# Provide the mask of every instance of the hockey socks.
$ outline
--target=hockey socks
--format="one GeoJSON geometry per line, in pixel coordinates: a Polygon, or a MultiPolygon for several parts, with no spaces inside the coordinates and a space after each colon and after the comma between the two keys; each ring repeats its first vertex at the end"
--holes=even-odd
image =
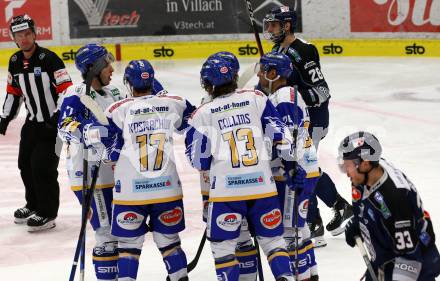
{"type": "Polygon", "coordinates": [[[131,281],[136,280],[138,271],[139,261],[141,250],[134,248],[129,249],[127,248],[118,248],[119,255],[118,262],[118,281],[131,281]]]}
{"type": "Polygon", "coordinates": [[[272,272],[274,277],[277,279],[281,277],[283,277],[292,276],[292,272],[290,266],[290,262],[289,255],[285,249],[276,248],[269,252],[267,256],[268,261],[272,272]]]}
{"type": "Polygon", "coordinates": [[[93,264],[95,268],[96,277],[98,281],[105,280],[116,280],[118,269],[117,271],[118,254],[114,243],[110,242],[98,247],[93,248],[93,264]]]}
{"type": "Polygon", "coordinates": [[[180,242],[178,242],[165,247],[159,249],[162,255],[164,263],[165,263],[168,274],[171,281],[177,281],[184,277],[187,277],[187,261],[186,256],[180,246],[180,242]]]}
{"type": "Polygon", "coordinates": [[[313,275],[317,275],[317,266],[314,253],[313,244],[309,239],[301,245],[298,250],[298,259],[295,258],[296,252],[293,246],[289,251],[290,260],[294,273],[296,273],[296,265],[298,262],[298,268],[299,280],[305,280],[309,279],[313,275]]]}
{"type": "Polygon", "coordinates": [[[257,252],[254,245],[248,245],[247,246],[241,247],[236,251],[236,257],[239,263],[239,275],[240,273],[239,281],[255,281],[257,274],[257,252]]]}
{"type": "Polygon", "coordinates": [[[239,279],[239,264],[235,256],[234,257],[233,255],[222,258],[215,259],[215,263],[217,278],[218,281],[238,281],[239,279]]]}

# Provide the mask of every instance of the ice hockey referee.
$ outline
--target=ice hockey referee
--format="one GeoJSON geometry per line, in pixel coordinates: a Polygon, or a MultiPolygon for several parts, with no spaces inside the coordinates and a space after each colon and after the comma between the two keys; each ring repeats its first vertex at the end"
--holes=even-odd
{"type": "Polygon", "coordinates": [[[36,42],[36,34],[34,21],[27,15],[20,15],[13,18],[10,24],[10,31],[13,39],[20,50],[11,56],[8,71],[7,92],[0,121],[0,134],[5,136],[8,125],[18,114],[21,104],[25,103],[27,113],[26,120],[21,131],[21,138],[19,146],[18,165],[25,188],[26,205],[14,212],[15,223],[22,224],[27,224],[29,233],[54,228],[59,206],[59,189],[57,168],[59,161],[59,157],[56,152],[57,126],[56,128],[57,117],[56,108],[58,97],[72,82],[63,62],[54,52],[39,46],[36,42]]]}

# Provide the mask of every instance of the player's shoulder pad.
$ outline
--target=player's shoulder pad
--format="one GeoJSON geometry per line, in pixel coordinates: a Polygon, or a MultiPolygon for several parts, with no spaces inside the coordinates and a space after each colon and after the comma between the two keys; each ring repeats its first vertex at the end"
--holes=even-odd
{"type": "Polygon", "coordinates": [[[266,96],[262,91],[255,89],[241,89],[236,91],[237,94],[251,94],[262,97],[266,97],[266,96]]]}
{"type": "Polygon", "coordinates": [[[62,61],[60,57],[54,52],[46,48],[39,46],[38,45],[39,50],[38,59],[41,60],[48,60],[53,62],[54,60],[58,61],[62,61]]]}
{"type": "Polygon", "coordinates": [[[133,101],[135,100],[132,98],[126,98],[124,99],[123,99],[114,103],[111,105],[109,107],[107,110],[110,114],[111,113],[115,110],[123,105],[133,101]]]}
{"type": "Polygon", "coordinates": [[[76,96],[80,97],[78,96],[85,94],[85,84],[81,83],[79,84],[75,84],[71,85],[68,87],[63,95],[64,95],[64,97],[76,96]]]}
{"type": "Polygon", "coordinates": [[[190,117],[191,119],[195,116],[197,115],[195,114],[199,114],[205,111],[209,106],[209,105],[212,101],[205,103],[200,105],[192,112],[190,117]]]}
{"type": "Polygon", "coordinates": [[[19,61],[21,51],[18,51],[14,53],[10,58],[9,63],[10,65],[19,63],[18,59],[19,61]]]}
{"type": "Polygon", "coordinates": [[[184,101],[184,99],[182,97],[170,95],[168,94],[164,95],[160,95],[156,97],[160,98],[171,99],[179,101],[184,101]]]}
{"type": "Polygon", "coordinates": [[[292,59],[292,58],[296,61],[294,62],[300,63],[302,60],[302,58],[298,51],[294,48],[292,47],[288,47],[287,51],[287,55],[292,59]]]}
{"type": "Polygon", "coordinates": [[[276,103],[277,104],[285,102],[291,103],[295,103],[295,96],[298,95],[297,100],[299,103],[299,96],[300,98],[298,91],[293,87],[287,86],[279,89],[268,98],[272,101],[275,101],[276,103]]]}
{"type": "Polygon", "coordinates": [[[105,92],[114,97],[125,97],[125,95],[123,95],[121,91],[118,87],[112,85],[108,85],[102,88],[105,92]]]}

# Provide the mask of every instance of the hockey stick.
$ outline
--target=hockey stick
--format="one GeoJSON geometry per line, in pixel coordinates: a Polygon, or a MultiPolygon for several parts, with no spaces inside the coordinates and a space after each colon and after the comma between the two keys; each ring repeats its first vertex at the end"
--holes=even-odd
{"type": "MultiPolygon", "coordinates": [[[[83,149],[83,175],[82,198],[82,222],[87,216],[87,210],[85,207],[85,202],[86,198],[88,178],[88,153],[87,149],[84,144],[83,149]]],[[[85,275],[85,262],[86,240],[86,230],[85,228],[81,245],[80,270],[80,281],[84,281],[85,275]]],[[[91,90],[91,85],[93,77],[90,73],[86,78],[85,85],[86,83],[86,95],[89,95],[91,90]]]]}
{"type": "MultiPolygon", "coordinates": [[[[88,154],[87,149],[84,144],[83,149],[83,176],[82,197],[82,221],[87,215],[87,210],[84,203],[86,199],[88,178],[88,154]]],[[[85,273],[85,261],[86,239],[86,230],[84,230],[84,238],[82,241],[81,249],[80,266],[80,281],[84,281],[85,273]]]]}
{"type": "Polygon", "coordinates": [[[191,272],[196,266],[198,262],[204,247],[207,237],[207,231],[205,227],[205,230],[201,240],[197,251],[195,256],[192,261],[188,264],[187,269],[188,272],[191,272]]]}
{"type": "Polygon", "coordinates": [[[358,248],[363,258],[371,277],[373,281],[378,281],[378,279],[370,262],[369,258],[362,241],[360,237],[356,235],[355,239],[356,245],[358,248]]]}
{"type": "MultiPolygon", "coordinates": [[[[72,266],[69,281],[73,281],[74,279],[79,256],[83,241],[85,238],[85,233],[87,222],[87,216],[82,217],[81,227],[74,256],[74,260],[72,266]]],[[[90,188],[85,199],[86,201],[82,203],[85,205],[84,209],[88,210],[90,209],[95,188],[99,172],[100,167],[102,162],[102,156],[104,152],[105,148],[103,148],[100,154],[100,158],[92,172],[92,179],[91,183],[90,188]]]]}
{"type": "MultiPolygon", "coordinates": [[[[81,253],[80,268],[80,279],[84,281],[85,265],[85,239],[87,220],[87,215],[90,208],[96,184],[100,166],[102,161],[102,156],[104,152],[105,148],[103,148],[100,155],[100,159],[95,167],[96,167],[92,173],[92,180],[89,191],[85,193],[87,184],[88,159],[84,156],[83,169],[84,176],[83,177],[82,212],[81,226],[73,261],[69,281],[74,281],[76,270],[80,253],[81,253]]],[[[86,79],[86,94],[81,96],[80,95],[80,100],[94,115],[99,122],[104,125],[108,125],[108,121],[98,104],[89,96],[91,89],[91,83],[94,76],[89,73],[86,79]]],[[[86,156],[87,152],[83,154],[86,156]]]]}
{"type": "MultiPolygon", "coordinates": [[[[264,52],[261,41],[258,31],[258,29],[254,16],[254,11],[251,3],[250,0],[245,0],[249,13],[249,16],[254,34],[257,46],[259,51],[260,57],[264,55],[264,52]]],[[[238,88],[243,88],[255,74],[253,65],[252,67],[247,68],[240,76],[240,78],[238,82],[238,88]]]]}
{"type": "MultiPolygon", "coordinates": [[[[264,53],[258,30],[254,16],[254,11],[251,3],[250,0],[245,0],[247,8],[248,8],[249,16],[252,26],[254,33],[255,38],[257,45],[259,51],[260,57],[264,55],[264,53]]],[[[257,259],[258,265],[257,263],[259,280],[264,281],[264,275],[262,267],[260,251],[259,245],[255,233],[253,233],[252,236],[256,250],[257,259]]],[[[249,81],[252,76],[255,74],[250,72],[254,72],[254,68],[253,70],[252,67],[247,69],[243,75],[243,81],[245,80],[244,77],[245,78],[249,81]]],[[[243,86],[247,83],[246,81],[243,86]]]]}
{"type": "MultiPolygon", "coordinates": [[[[298,199],[298,193],[295,187],[294,194],[294,213],[295,235],[295,272],[296,280],[299,280],[299,251],[298,253],[299,243],[298,224],[299,220],[298,199]]],[[[294,157],[294,161],[297,161],[297,149],[298,151],[297,142],[298,128],[299,124],[298,119],[298,91],[296,85],[294,88],[295,93],[294,94],[294,104],[295,106],[293,119],[294,125],[293,136],[292,134],[293,140],[294,145],[295,143],[294,157]]],[[[296,162],[294,162],[294,167],[296,166],[296,162]]]]}
{"type": "Polygon", "coordinates": [[[251,3],[250,0],[245,0],[249,12],[249,16],[252,26],[257,45],[260,55],[261,56],[265,55],[263,50],[262,45],[258,31],[258,29],[254,16],[254,11],[251,3]]]}

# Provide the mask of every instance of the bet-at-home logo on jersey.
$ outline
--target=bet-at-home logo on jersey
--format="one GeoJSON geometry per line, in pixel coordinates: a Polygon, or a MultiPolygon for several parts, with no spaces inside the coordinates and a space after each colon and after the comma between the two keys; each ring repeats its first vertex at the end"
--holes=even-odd
{"type": "Polygon", "coordinates": [[[245,101],[241,102],[236,102],[238,103],[233,102],[229,104],[222,105],[215,108],[211,108],[211,113],[218,113],[233,110],[239,109],[243,107],[247,106],[251,103],[248,101],[245,101]]]}

